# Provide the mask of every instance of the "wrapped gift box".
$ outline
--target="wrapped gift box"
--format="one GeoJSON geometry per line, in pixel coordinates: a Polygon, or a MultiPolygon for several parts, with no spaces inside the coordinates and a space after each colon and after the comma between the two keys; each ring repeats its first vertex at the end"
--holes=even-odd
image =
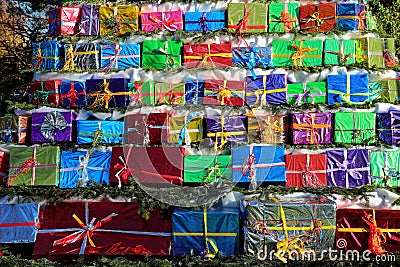
{"type": "Polygon", "coordinates": [[[376,118],[375,113],[367,112],[335,112],[334,127],[335,131],[334,138],[335,143],[361,144],[365,144],[366,143],[371,144],[375,142],[375,128],[376,118]]]}
{"type": "Polygon", "coordinates": [[[185,102],[185,84],[183,83],[175,83],[177,84],[169,83],[155,83],[155,103],[158,104],[166,104],[173,105],[184,104],[185,102]]]}
{"type": "Polygon", "coordinates": [[[355,58],[356,54],[355,49],[355,40],[329,39],[325,39],[324,44],[324,65],[349,65],[355,63],[355,58]]]}
{"type": "Polygon", "coordinates": [[[1,150],[0,148],[0,186],[5,186],[7,185],[7,181],[9,169],[9,151],[1,150]]]}
{"type": "Polygon", "coordinates": [[[24,116],[20,115],[22,116],[18,116],[18,143],[21,144],[25,144],[30,143],[31,139],[31,130],[30,132],[31,126],[31,117],[29,116],[24,116]]]}
{"type": "Polygon", "coordinates": [[[140,67],[140,44],[109,44],[107,45],[101,45],[101,68],[108,69],[127,69],[133,67],[140,67]]]}
{"type": "Polygon", "coordinates": [[[54,205],[47,205],[42,208],[39,215],[40,228],[37,237],[33,253],[34,258],[44,257],[55,260],[66,257],[76,259],[80,256],[87,255],[119,256],[124,255],[159,255],[168,256],[171,244],[171,211],[160,212],[157,208],[150,212],[148,220],[143,219],[139,209],[139,203],[119,202],[76,202],[61,202],[54,205]]]}
{"type": "Polygon", "coordinates": [[[361,30],[359,31],[367,30],[366,6],[364,4],[350,3],[337,3],[337,26],[338,30],[344,31],[348,31],[361,30]]]}
{"type": "Polygon", "coordinates": [[[247,68],[255,75],[254,68],[266,68],[272,66],[271,57],[271,47],[258,47],[253,45],[255,44],[251,44],[244,47],[233,47],[232,54],[232,62],[233,66],[247,68]]]}
{"type": "Polygon", "coordinates": [[[141,19],[142,31],[146,32],[150,31],[154,31],[158,29],[164,30],[171,31],[183,30],[183,11],[179,10],[175,11],[154,12],[142,13],[141,15],[141,19]]]}
{"type": "Polygon", "coordinates": [[[183,45],[181,41],[177,41],[171,40],[167,41],[153,40],[144,40],[142,44],[142,68],[164,70],[162,69],[179,68],[181,65],[181,50],[183,45]]]}
{"type": "Polygon", "coordinates": [[[278,105],[287,103],[287,89],[286,74],[272,74],[268,75],[262,75],[254,77],[250,76],[246,77],[246,82],[247,86],[246,91],[246,104],[252,107],[261,107],[268,105],[278,105]]]}
{"type": "Polygon", "coordinates": [[[321,256],[333,247],[335,243],[336,207],[335,202],[321,198],[316,200],[307,199],[296,199],[289,201],[275,203],[271,201],[261,202],[257,200],[249,201],[247,208],[247,219],[245,222],[244,237],[245,241],[244,248],[246,254],[255,255],[264,255],[264,257],[269,259],[270,251],[276,251],[272,255],[284,262],[293,255],[287,255],[290,253],[300,256],[304,251],[308,255],[321,256]]]}
{"type": "Polygon", "coordinates": [[[300,6],[300,29],[309,32],[326,32],[330,31],[334,29],[336,25],[336,3],[321,3],[319,4],[312,4],[304,5],[300,6]]]}
{"type": "Polygon", "coordinates": [[[378,133],[379,139],[383,140],[386,144],[398,146],[400,145],[400,111],[394,110],[389,110],[388,112],[384,113],[379,113],[377,114],[378,122],[378,133]]]}
{"type": "Polygon", "coordinates": [[[39,222],[38,223],[39,203],[25,203],[21,204],[0,204],[0,214],[3,216],[0,216],[0,243],[34,243],[36,240],[37,231],[39,222]]]}
{"type": "Polygon", "coordinates": [[[197,112],[192,112],[189,116],[179,117],[169,117],[169,139],[170,143],[177,143],[180,145],[201,142],[203,139],[203,134],[204,130],[203,125],[203,117],[197,112]]]}
{"type": "Polygon", "coordinates": [[[123,35],[129,32],[134,32],[138,31],[139,13],[139,7],[132,5],[119,5],[117,6],[101,6],[99,11],[100,15],[100,35],[111,34],[123,35]]]}
{"type": "Polygon", "coordinates": [[[388,79],[386,80],[381,80],[377,81],[379,85],[380,91],[379,93],[380,97],[380,101],[384,102],[385,103],[393,103],[400,100],[400,79],[388,79]]]}
{"type": "Polygon", "coordinates": [[[199,210],[189,209],[176,209],[172,216],[173,250],[173,256],[193,255],[205,257],[212,257],[219,253],[226,256],[231,256],[239,252],[239,213],[237,209],[224,207],[225,208],[215,208],[199,210]]]}
{"type": "Polygon", "coordinates": [[[185,103],[187,104],[191,104],[195,105],[199,104],[203,104],[204,92],[204,80],[197,79],[195,80],[191,79],[187,79],[185,85],[185,103]]]}
{"type": "Polygon", "coordinates": [[[0,132],[1,142],[8,143],[13,143],[17,142],[18,136],[17,137],[18,121],[18,117],[15,115],[9,114],[4,115],[6,116],[0,117],[0,132]]]}
{"type": "Polygon", "coordinates": [[[395,151],[371,151],[370,154],[371,169],[372,183],[381,186],[386,186],[390,187],[394,186],[396,187],[400,186],[400,151],[393,150],[395,151]]]}
{"type": "Polygon", "coordinates": [[[100,14],[100,5],[88,4],[83,4],[82,7],[82,14],[80,23],[79,28],[79,35],[84,36],[97,36],[99,35],[100,27],[100,14]]]}
{"type": "Polygon", "coordinates": [[[213,31],[220,30],[225,28],[225,11],[213,11],[209,12],[185,12],[185,31],[190,32],[196,31],[201,32],[213,31]]]}
{"type": "Polygon", "coordinates": [[[9,171],[8,186],[16,186],[24,184],[28,186],[57,186],[59,183],[59,167],[58,169],[60,154],[60,150],[58,146],[33,146],[31,147],[10,147],[10,164],[9,171]]]}
{"type": "Polygon", "coordinates": [[[92,120],[77,120],[77,138],[78,144],[89,144],[93,143],[110,144],[115,144],[122,143],[122,138],[124,131],[124,122],[120,121],[92,120]],[[93,139],[97,136],[96,140],[93,139]]]}
{"type": "Polygon", "coordinates": [[[37,143],[62,142],[72,142],[74,138],[74,134],[73,129],[75,125],[76,113],[73,111],[53,111],[49,112],[32,112],[32,120],[31,139],[32,143],[37,143]]]}
{"type": "Polygon", "coordinates": [[[168,147],[164,146],[162,147],[128,147],[128,151],[126,155],[126,160],[133,176],[137,178],[141,184],[161,184],[163,183],[168,185],[170,183],[178,185],[182,185],[183,181],[183,165],[185,149],[182,147],[168,147]]]}
{"type": "Polygon", "coordinates": [[[62,69],[64,62],[63,57],[64,59],[64,50],[63,45],[54,40],[50,42],[36,42],[32,44],[32,68],[38,70],[58,70],[62,69]]]}
{"type": "Polygon", "coordinates": [[[315,186],[313,187],[326,186],[327,184],[326,154],[289,154],[285,156],[286,168],[286,173],[287,179],[286,186],[291,187],[296,187],[315,186]]]}
{"type": "Polygon", "coordinates": [[[57,9],[55,8],[49,10],[48,22],[49,26],[48,34],[51,36],[58,36],[57,21],[57,9]]]}
{"type": "Polygon", "coordinates": [[[93,181],[100,184],[109,184],[109,177],[111,156],[111,152],[105,152],[95,151],[91,152],[87,151],[62,151],[60,169],[60,188],[76,188],[79,182],[83,187],[91,183],[88,181],[93,181]]]}
{"type": "Polygon", "coordinates": [[[332,129],[332,113],[327,112],[321,113],[312,113],[295,113],[291,114],[291,135],[293,144],[330,144],[332,141],[333,130],[332,129]]]}
{"type": "Polygon", "coordinates": [[[137,101],[136,101],[138,105],[150,106],[155,104],[155,85],[154,81],[148,81],[144,82],[135,82],[133,83],[135,91],[136,91],[137,101]]]}
{"type": "Polygon", "coordinates": [[[112,184],[118,184],[118,187],[121,187],[123,185],[127,185],[130,183],[129,180],[130,175],[131,177],[131,172],[128,166],[127,165],[125,158],[125,154],[128,148],[124,147],[118,147],[114,146],[113,148],[112,146],[111,162],[109,176],[109,183],[112,184]]]}
{"type": "Polygon", "coordinates": [[[247,182],[254,183],[252,182],[285,183],[286,179],[285,173],[284,150],[284,146],[267,146],[256,145],[252,146],[242,146],[233,148],[232,153],[232,167],[233,171],[232,180],[234,182],[247,182]]]}
{"type": "Polygon", "coordinates": [[[244,3],[229,3],[227,12],[228,14],[228,31],[232,33],[236,32],[240,34],[243,33],[254,33],[267,32],[267,19],[268,9],[266,3],[250,3],[246,2],[244,3]]]}
{"type": "Polygon", "coordinates": [[[95,43],[78,43],[74,44],[64,44],[65,54],[65,62],[64,69],[67,70],[83,71],[99,69],[99,54],[98,45],[95,43]]]}
{"type": "Polygon", "coordinates": [[[370,158],[367,149],[351,149],[347,150],[326,150],[327,160],[327,182],[328,186],[340,186],[350,188],[364,185],[371,184],[370,169],[370,158]]]}
{"type": "Polygon", "coordinates": [[[169,118],[167,113],[151,113],[149,114],[131,114],[126,116],[125,121],[125,126],[126,142],[124,143],[133,144],[147,145],[150,144],[161,144],[168,143],[168,132],[169,118]]]}
{"type": "Polygon", "coordinates": [[[284,40],[274,40],[272,43],[272,62],[273,66],[277,67],[284,66],[322,66],[323,40],[311,39],[309,40],[290,41],[284,40]]]}
{"type": "Polygon", "coordinates": [[[57,35],[75,35],[79,33],[79,24],[81,20],[81,15],[82,11],[80,6],[68,6],[56,8],[55,13],[51,13],[50,18],[51,18],[49,22],[51,26],[50,25],[51,31],[49,32],[53,33],[54,26],[51,24],[54,24],[54,16],[56,20],[57,35]]]}
{"type": "Polygon", "coordinates": [[[369,87],[368,74],[348,74],[346,75],[328,75],[327,78],[328,100],[328,105],[332,105],[336,103],[357,104],[363,104],[368,101],[369,95],[369,87]]]}
{"type": "Polygon", "coordinates": [[[79,81],[65,81],[60,84],[59,88],[60,92],[61,104],[62,107],[82,107],[87,106],[87,101],[86,86],[85,82],[79,81]]]}
{"type": "Polygon", "coordinates": [[[132,92],[128,92],[128,87],[127,85],[129,80],[124,78],[113,78],[109,79],[94,79],[86,80],[86,87],[89,107],[102,107],[106,108],[125,107],[129,104],[129,97],[132,92]]]}
{"type": "Polygon", "coordinates": [[[241,115],[239,116],[230,116],[210,117],[206,118],[206,130],[207,134],[206,136],[212,139],[214,143],[214,149],[221,148],[226,144],[239,143],[247,142],[247,125],[248,121],[246,116],[241,115]]]}
{"type": "Polygon", "coordinates": [[[369,251],[371,258],[374,254],[381,255],[391,255],[387,253],[395,253],[399,252],[398,241],[400,237],[399,228],[399,210],[385,210],[363,209],[338,209],[336,212],[337,217],[336,232],[336,239],[346,243],[345,248],[337,246],[338,253],[346,253],[351,250],[354,255],[354,250],[361,252],[369,251]]]}
{"type": "Polygon", "coordinates": [[[188,68],[215,67],[226,67],[232,65],[232,43],[221,43],[219,44],[213,43],[209,44],[196,44],[192,45],[188,44],[183,46],[183,52],[184,66],[188,68]]]}
{"type": "Polygon", "coordinates": [[[288,103],[292,105],[300,106],[306,104],[326,104],[326,82],[307,82],[309,83],[303,82],[305,83],[287,84],[288,103]]]}
{"type": "Polygon", "coordinates": [[[213,156],[209,155],[186,155],[184,158],[184,173],[183,175],[185,183],[205,183],[227,181],[231,181],[232,176],[232,172],[231,155],[217,155],[213,156]]]}
{"type": "Polygon", "coordinates": [[[248,116],[248,131],[249,143],[262,143],[274,145],[283,143],[285,130],[284,130],[286,123],[285,116],[281,115],[256,115],[252,116],[248,116]]]}
{"type": "Polygon", "coordinates": [[[269,32],[288,32],[295,29],[299,29],[299,23],[298,21],[299,17],[299,13],[300,3],[292,2],[293,3],[284,2],[286,3],[271,2],[269,5],[269,32]]]}
{"type": "Polygon", "coordinates": [[[244,102],[246,86],[245,82],[241,81],[214,80],[208,79],[210,80],[205,80],[204,87],[204,95],[203,104],[218,105],[243,106],[244,102]]]}
{"type": "Polygon", "coordinates": [[[48,81],[36,81],[31,83],[30,85],[30,89],[32,100],[32,104],[40,105],[53,104],[58,107],[60,103],[59,90],[59,86],[62,82],[62,80],[50,80],[48,81]]]}
{"type": "Polygon", "coordinates": [[[355,43],[356,47],[356,63],[364,63],[364,61],[369,68],[377,67],[378,68],[384,68],[396,65],[395,58],[396,49],[395,46],[395,38],[382,38],[368,37],[357,39],[355,43]]]}

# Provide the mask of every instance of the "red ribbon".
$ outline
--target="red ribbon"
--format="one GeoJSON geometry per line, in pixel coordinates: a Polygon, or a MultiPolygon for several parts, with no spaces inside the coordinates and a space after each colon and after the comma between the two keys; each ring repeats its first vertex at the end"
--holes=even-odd
{"type": "Polygon", "coordinates": [[[70,102],[72,107],[74,107],[76,102],[79,98],[78,95],[85,94],[85,92],[77,92],[74,87],[74,82],[71,82],[70,89],[67,94],[61,94],[61,98],[65,98],[69,99],[70,102]]]}
{"type": "Polygon", "coordinates": [[[290,31],[292,28],[292,22],[293,22],[297,21],[293,19],[290,15],[288,11],[282,10],[281,13],[282,21],[284,24],[285,29],[286,31],[290,31]]]}
{"type": "Polygon", "coordinates": [[[11,185],[13,179],[17,178],[19,176],[27,173],[33,168],[38,165],[38,162],[34,159],[36,158],[30,157],[32,158],[27,159],[22,165],[18,166],[18,170],[11,175],[10,174],[9,181],[9,185],[11,185]]]}
{"type": "Polygon", "coordinates": [[[375,210],[372,210],[373,214],[371,215],[367,214],[364,210],[365,217],[362,218],[364,222],[368,224],[369,228],[370,236],[369,234],[368,242],[369,250],[374,254],[378,255],[382,255],[385,251],[382,247],[382,243],[383,245],[386,241],[386,236],[382,233],[380,229],[377,225],[375,218],[375,210]]]}
{"type": "Polygon", "coordinates": [[[358,16],[359,18],[358,30],[365,30],[365,25],[364,20],[366,20],[366,13],[365,9],[361,11],[358,16]]]}
{"type": "Polygon", "coordinates": [[[254,166],[256,157],[255,159],[254,153],[251,153],[247,158],[244,163],[242,167],[242,173],[244,176],[248,173],[249,174],[250,182],[253,182],[255,178],[255,166],[254,166]]]}

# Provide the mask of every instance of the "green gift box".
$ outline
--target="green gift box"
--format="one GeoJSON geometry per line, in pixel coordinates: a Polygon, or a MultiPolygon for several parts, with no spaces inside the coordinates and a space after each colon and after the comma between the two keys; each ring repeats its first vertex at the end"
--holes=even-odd
{"type": "Polygon", "coordinates": [[[184,141],[188,145],[193,142],[201,142],[203,138],[203,117],[198,114],[197,115],[194,111],[191,115],[183,117],[171,117],[169,120],[169,139],[171,143],[177,143],[182,146],[184,141]]]}
{"type": "Polygon", "coordinates": [[[288,84],[288,104],[295,105],[299,106],[305,104],[313,104],[326,103],[326,82],[310,82],[308,83],[304,83],[288,84]]]}
{"type": "Polygon", "coordinates": [[[244,3],[228,3],[228,31],[232,33],[236,32],[243,33],[252,33],[267,32],[267,4],[263,3],[244,3]]]}
{"type": "Polygon", "coordinates": [[[380,101],[387,103],[392,103],[396,101],[400,100],[400,86],[399,84],[400,80],[394,79],[389,79],[385,80],[382,80],[378,81],[378,82],[380,89],[379,96],[380,94],[380,101]]]}
{"type": "Polygon", "coordinates": [[[375,129],[376,117],[375,113],[367,112],[335,112],[334,139],[336,143],[362,144],[365,143],[371,144],[375,142],[375,129]]]}
{"type": "Polygon", "coordinates": [[[162,69],[179,68],[181,65],[181,50],[183,45],[181,41],[177,41],[171,40],[167,41],[155,40],[144,40],[142,44],[142,68],[164,70],[162,69]]]}
{"type": "Polygon", "coordinates": [[[231,155],[219,155],[215,156],[205,155],[189,155],[184,157],[184,182],[191,183],[212,182],[216,181],[227,180],[231,181],[232,175],[231,155]]]}
{"type": "Polygon", "coordinates": [[[373,184],[384,186],[386,185],[391,186],[400,186],[400,151],[371,151],[370,154],[371,169],[371,173],[373,184]]]}
{"type": "Polygon", "coordinates": [[[355,47],[355,40],[349,40],[329,39],[324,40],[324,65],[337,65],[342,64],[347,65],[355,63],[355,54],[356,56],[355,47]]]}
{"type": "Polygon", "coordinates": [[[272,58],[273,66],[277,67],[282,66],[322,66],[322,54],[323,40],[306,40],[294,41],[280,40],[276,40],[272,42],[272,58]]]}
{"type": "Polygon", "coordinates": [[[293,29],[299,29],[299,13],[300,3],[286,3],[288,2],[282,3],[278,3],[274,2],[269,4],[269,32],[288,32],[293,29]]]}
{"type": "Polygon", "coordinates": [[[137,104],[146,106],[147,105],[154,105],[155,103],[155,83],[152,81],[148,81],[146,82],[136,82],[135,81],[134,86],[136,90],[136,94],[134,96],[134,100],[137,104]]]}
{"type": "Polygon", "coordinates": [[[59,173],[60,149],[56,146],[34,146],[30,147],[10,147],[10,162],[8,186],[15,186],[24,184],[28,186],[57,186],[59,183],[59,173]]]}
{"type": "Polygon", "coordinates": [[[379,68],[385,68],[389,66],[386,61],[390,54],[394,55],[396,50],[395,47],[395,38],[385,38],[365,37],[367,38],[362,38],[355,41],[356,49],[356,62],[359,63],[367,62],[369,68],[375,66],[379,68]]]}
{"type": "Polygon", "coordinates": [[[170,105],[184,104],[185,100],[185,84],[183,83],[179,83],[175,84],[171,83],[155,83],[155,103],[158,104],[172,104],[170,105]]]}

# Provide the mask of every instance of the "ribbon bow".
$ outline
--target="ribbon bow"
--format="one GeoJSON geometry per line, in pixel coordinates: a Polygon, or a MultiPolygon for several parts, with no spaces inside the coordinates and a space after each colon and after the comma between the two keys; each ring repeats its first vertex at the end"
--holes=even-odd
{"type": "Polygon", "coordinates": [[[256,174],[255,163],[256,157],[255,159],[254,153],[251,153],[244,161],[244,162],[242,166],[242,175],[246,176],[247,175],[248,175],[250,179],[250,183],[254,183],[256,178],[256,174]]]}
{"type": "Polygon", "coordinates": [[[48,140],[53,141],[54,141],[55,135],[55,131],[58,130],[62,131],[66,129],[69,126],[65,118],[60,112],[56,111],[52,112],[47,113],[40,127],[41,127],[40,130],[43,137],[48,140]]]}
{"type": "Polygon", "coordinates": [[[90,106],[90,108],[94,108],[100,106],[104,106],[107,110],[109,107],[109,103],[113,96],[114,95],[125,95],[130,93],[122,92],[118,93],[114,93],[109,90],[110,81],[107,81],[105,78],[103,81],[102,89],[101,87],[101,92],[97,92],[92,94],[87,95],[90,96],[95,96],[95,98],[93,102],[90,106]]]}
{"type": "Polygon", "coordinates": [[[307,99],[310,98],[311,98],[311,104],[314,104],[315,100],[314,96],[316,96],[310,92],[312,92],[312,90],[317,90],[319,94],[323,95],[323,93],[320,88],[317,88],[311,87],[307,89],[305,83],[303,83],[303,93],[297,95],[296,104],[296,105],[300,106],[302,104],[302,100],[305,105],[307,103],[307,99]]]}
{"type": "Polygon", "coordinates": [[[304,131],[308,131],[310,134],[310,144],[314,144],[319,141],[321,137],[317,131],[316,133],[316,129],[320,129],[327,128],[331,126],[330,124],[315,124],[315,113],[314,112],[306,115],[310,115],[304,118],[305,124],[293,124],[292,127],[297,130],[304,131]]]}
{"type": "Polygon", "coordinates": [[[89,179],[88,170],[87,172],[89,159],[90,157],[90,153],[87,153],[86,156],[79,156],[79,163],[78,170],[81,174],[79,179],[82,183],[84,186],[86,183],[89,179]]]}
{"type": "Polygon", "coordinates": [[[290,31],[293,27],[292,23],[297,21],[297,19],[291,17],[288,11],[284,10],[282,10],[281,13],[281,21],[282,21],[284,25],[285,31],[290,31]]]}
{"type": "Polygon", "coordinates": [[[396,66],[397,64],[397,59],[395,54],[391,52],[386,49],[385,48],[384,53],[385,66],[392,67],[396,66]]]}
{"type": "Polygon", "coordinates": [[[303,64],[303,59],[305,55],[305,53],[310,52],[316,51],[319,49],[317,48],[311,48],[308,46],[305,48],[301,48],[303,44],[303,42],[304,41],[300,40],[300,45],[292,44],[292,47],[296,49],[296,51],[292,56],[293,64],[296,66],[302,66],[303,64]]]}
{"type": "Polygon", "coordinates": [[[220,169],[218,164],[215,164],[214,166],[207,168],[208,172],[204,180],[205,183],[209,183],[221,176],[221,169],[220,169]]]}
{"type": "Polygon", "coordinates": [[[125,159],[121,156],[119,156],[119,159],[122,164],[120,163],[115,164],[113,167],[114,169],[118,169],[119,170],[115,175],[115,176],[118,180],[118,186],[120,189],[122,185],[122,181],[128,181],[128,177],[129,177],[131,173],[128,167],[127,167],[125,159]]]}
{"type": "Polygon", "coordinates": [[[73,70],[75,69],[74,60],[74,51],[73,46],[71,43],[66,52],[66,59],[64,67],[64,70],[73,70]]]}
{"type": "Polygon", "coordinates": [[[383,245],[386,241],[386,237],[385,235],[382,231],[381,233],[381,228],[377,227],[377,225],[375,217],[375,210],[372,210],[372,214],[367,214],[364,210],[365,217],[361,218],[369,227],[369,232],[370,234],[368,239],[368,243],[369,249],[372,253],[377,255],[381,255],[386,252],[382,247],[382,243],[383,245]]]}
{"type": "Polygon", "coordinates": [[[170,31],[175,31],[178,29],[176,25],[175,24],[176,21],[174,20],[169,20],[171,16],[170,14],[167,14],[163,12],[161,14],[161,19],[157,18],[154,13],[151,13],[148,18],[157,24],[161,25],[161,27],[166,29],[170,31]]]}
{"type": "Polygon", "coordinates": [[[114,55],[110,57],[110,62],[103,68],[106,70],[110,70],[114,65],[115,63],[115,68],[119,69],[118,68],[118,57],[121,51],[122,51],[122,47],[118,46],[120,45],[115,45],[114,48],[114,55]]]}
{"type": "Polygon", "coordinates": [[[222,106],[223,105],[225,104],[225,100],[227,103],[231,103],[230,99],[232,95],[232,92],[228,89],[226,87],[226,80],[224,83],[224,86],[219,86],[218,89],[217,100],[221,102],[222,106]]]}
{"type": "Polygon", "coordinates": [[[44,86],[44,82],[40,82],[41,86],[41,89],[34,92],[32,96],[32,97],[34,101],[40,99],[42,100],[42,103],[47,103],[49,94],[56,93],[56,90],[46,91],[44,86]]]}
{"type": "Polygon", "coordinates": [[[364,22],[367,18],[366,17],[366,10],[364,9],[361,11],[360,12],[358,16],[359,21],[358,26],[358,30],[365,30],[366,26],[364,22]]]}
{"type": "Polygon", "coordinates": [[[75,105],[77,100],[79,99],[78,95],[83,94],[85,94],[85,92],[79,92],[79,93],[75,90],[74,86],[74,82],[71,82],[70,87],[70,89],[67,94],[62,94],[61,97],[63,98],[67,98],[70,102],[71,106],[74,107],[75,105]]]}
{"type": "Polygon", "coordinates": [[[320,14],[319,12],[315,12],[308,17],[311,17],[307,20],[306,24],[308,24],[310,22],[315,21],[316,25],[315,27],[319,28],[323,23],[323,18],[322,20],[319,16],[320,14]]]}
{"type": "Polygon", "coordinates": [[[40,69],[43,62],[44,57],[42,55],[42,51],[40,46],[40,42],[39,45],[39,46],[37,50],[37,57],[36,55],[37,61],[34,66],[35,69],[40,69]]]}
{"type": "Polygon", "coordinates": [[[351,163],[350,163],[346,160],[343,161],[343,163],[337,162],[336,163],[340,171],[345,171],[347,175],[349,175],[355,179],[360,180],[358,179],[362,179],[362,175],[358,170],[354,169],[349,169],[348,166],[350,164],[354,163],[354,162],[356,158],[355,157],[351,163]]]}

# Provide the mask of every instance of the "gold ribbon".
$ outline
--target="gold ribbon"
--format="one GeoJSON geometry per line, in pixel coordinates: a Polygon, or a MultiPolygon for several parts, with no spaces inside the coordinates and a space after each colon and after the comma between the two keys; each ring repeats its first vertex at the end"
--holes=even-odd
{"type": "Polygon", "coordinates": [[[207,137],[215,137],[216,139],[214,143],[214,150],[217,151],[218,149],[222,149],[223,146],[228,143],[228,137],[231,135],[242,135],[247,133],[245,131],[229,132],[224,132],[225,117],[223,116],[221,116],[221,132],[213,133],[207,133],[207,137]],[[220,137],[220,143],[221,143],[218,147],[218,137],[220,137]]]}
{"type": "Polygon", "coordinates": [[[270,90],[265,87],[267,87],[266,83],[267,75],[263,75],[263,89],[258,89],[254,92],[246,92],[246,96],[256,95],[256,100],[253,105],[259,105],[257,109],[261,109],[263,106],[267,106],[266,95],[269,94],[284,92],[288,91],[287,90],[287,88],[280,88],[270,89],[270,90]]]}
{"type": "Polygon", "coordinates": [[[302,130],[309,131],[310,133],[310,144],[315,144],[315,134],[314,130],[317,129],[322,129],[331,127],[331,125],[329,124],[315,124],[315,118],[316,114],[314,113],[310,113],[311,120],[309,124],[292,124],[292,129],[301,131],[302,130]]]}
{"type": "Polygon", "coordinates": [[[74,56],[79,55],[84,55],[97,54],[98,52],[97,50],[93,51],[78,52],[74,52],[73,46],[74,45],[70,44],[67,50],[66,55],[66,59],[64,67],[64,70],[75,70],[75,67],[74,56]]]}
{"type": "Polygon", "coordinates": [[[226,87],[227,82],[225,79],[224,82],[223,86],[219,86],[218,89],[219,91],[217,95],[217,100],[221,102],[222,105],[224,105],[226,100],[230,102],[229,98],[230,99],[232,95],[232,92],[228,89],[226,87]]]}
{"type": "Polygon", "coordinates": [[[110,100],[115,96],[124,96],[129,95],[127,96],[134,94],[131,92],[112,92],[109,90],[109,86],[110,82],[107,82],[107,79],[103,79],[103,85],[102,92],[97,92],[90,94],[86,95],[90,97],[95,97],[95,99],[91,105],[88,107],[93,108],[104,105],[106,109],[108,109],[110,100]]]}
{"type": "Polygon", "coordinates": [[[195,67],[200,67],[207,66],[207,62],[209,61],[215,68],[215,65],[212,59],[212,57],[216,57],[231,58],[233,54],[229,53],[215,53],[211,54],[210,45],[211,44],[207,44],[208,49],[208,53],[204,55],[184,55],[184,59],[190,59],[201,60],[200,64],[199,65],[195,67]]]}
{"type": "Polygon", "coordinates": [[[35,69],[40,69],[44,59],[50,59],[59,60],[59,57],[54,56],[44,56],[42,55],[42,51],[40,43],[38,43],[37,55],[32,57],[37,58],[37,61],[34,66],[35,69]]]}
{"type": "Polygon", "coordinates": [[[303,40],[300,40],[300,45],[298,46],[295,44],[291,45],[297,50],[292,56],[292,58],[294,66],[302,66],[303,64],[303,58],[306,56],[305,53],[310,52],[316,51],[319,49],[317,48],[310,48],[308,45],[306,48],[302,48],[303,44],[303,40]]]}

